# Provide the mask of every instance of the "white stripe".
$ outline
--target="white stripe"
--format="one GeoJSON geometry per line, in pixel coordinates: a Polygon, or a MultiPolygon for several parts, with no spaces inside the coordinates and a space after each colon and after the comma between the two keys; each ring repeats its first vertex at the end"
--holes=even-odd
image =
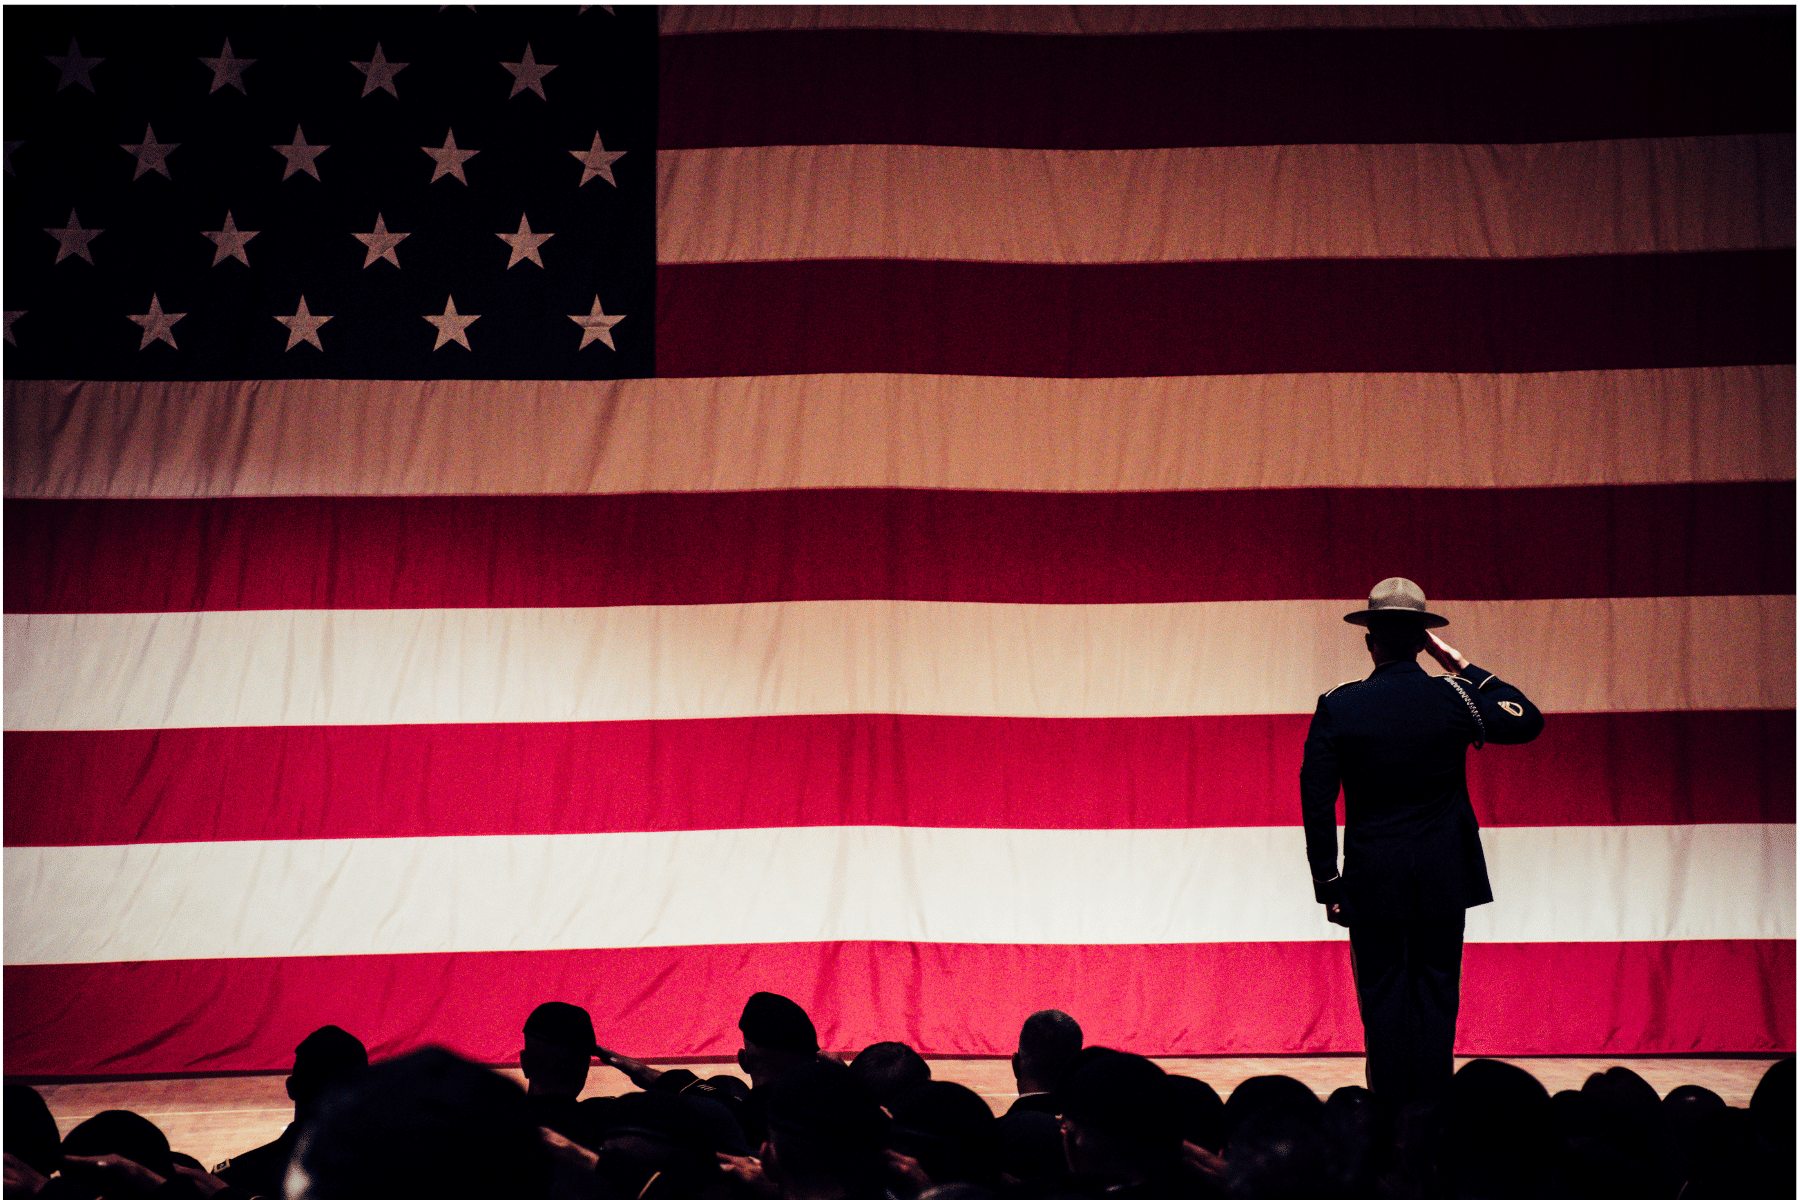
{"type": "MultiPolygon", "coordinates": [[[[558,722],[864,712],[1077,718],[1311,712],[1320,691],[1370,669],[1357,631],[1340,620],[1359,600],[1164,604],[1040,605],[885,601],[843,601],[572,609],[335,610],[5,616],[6,730],[479,722],[558,722]]],[[[1793,595],[1442,603],[1459,648],[1515,683],[1547,711],[1620,711],[1794,707],[1793,595]]]]}
{"type": "Polygon", "coordinates": [[[1104,35],[1283,29],[1374,28],[1464,28],[1529,29],[1614,25],[1738,15],[1750,10],[1696,6],[1266,5],[1116,5],[1044,6],[1039,5],[905,6],[875,5],[749,5],[741,6],[664,6],[659,10],[662,35],[773,30],[849,29],[891,29],[1065,35],[1104,35]]]}
{"type": "Polygon", "coordinates": [[[1291,145],[1086,151],[896,145],[773,146],[661,151],[657,157],[659,263],[835,258],[888,258],[1037,263],[1083,263],[1393,257],[1537,257],[1791,247],[1795,244],[1795,135],[1772,134],[1534,144],[1291,145]]]}
{"type": "MultiPolygon", "coordinates": [[[[876,940],[972,943],[1114,944],[1323,940],[1341,937],[1312,899],[1299,827],[1080,831],[814,827],[686,832],[248,842],[5,849],[6,964],[198,958],[543,950],[667,945],[876,940]]],[[[1485,833],[1499,903],[1472,911],[1469,939],[1519,942],[1794,937],[1794,825],[1496,829],[1485,833]]]]}
{"type": "Polygon", "coordinates": [[[877,487],[1050,491],[1126,491],[1290,487],[1503,487],[1794,479],[1795,367],[1777,365],[1510,375],[1322,374],[1068,380],[919,375],[843,375],[630,380],[609,383],[295,380],[153,383],[6,381],[4,454],[7,496],[120,498],[273,495],[573,494],[877,487]]]}

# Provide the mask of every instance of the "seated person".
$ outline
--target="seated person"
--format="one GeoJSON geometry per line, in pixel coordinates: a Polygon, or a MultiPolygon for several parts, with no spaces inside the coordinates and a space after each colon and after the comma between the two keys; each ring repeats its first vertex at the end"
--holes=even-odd
{"type": "Polygon", "coordinates": [[[294,1069],[285,1082],[286,1093],[294,1103],[294,1119],[276,1140],[219,1163],[213,1173],[232,1185],[251,1193],[273,1198],[282,1196],[282,1181],[301,1126],[308,1120],[326,1089],[354,1080],[368,1068],[368,1054],[362,1042],[336,1025],[326,1025],[310,1033],[296,1048],[294,1069]]]}

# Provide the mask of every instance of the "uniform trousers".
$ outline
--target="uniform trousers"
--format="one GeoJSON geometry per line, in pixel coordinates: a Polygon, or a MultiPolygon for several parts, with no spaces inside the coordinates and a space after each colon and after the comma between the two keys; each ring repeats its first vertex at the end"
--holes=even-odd
{"type": "Polygon", "coordinates": [[[1349,930],[1357,993],[1365,1035],[1367,1072],[1370,1090],[1397,1109],[1416,1100],[1434,1100],[1446,1093],[1453,1071],[1453,1049],[1458,1008],[1465,914],[1460,909],[1450,916],[1413,921],[1356,923],[1349,930]]]}

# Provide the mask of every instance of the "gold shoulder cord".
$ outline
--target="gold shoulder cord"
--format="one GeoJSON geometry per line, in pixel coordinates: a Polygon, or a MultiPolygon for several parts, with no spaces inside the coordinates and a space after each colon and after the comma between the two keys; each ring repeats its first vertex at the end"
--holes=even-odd
{"type": "Polygon", "coordinates": [[[1479,750],[1485,743],[1485,725],[1479,713],[1479,709],[1454,675],[1447,675],[1443,677],[1457,692],[1464,702],[1475,721],[1479,732],[1475,747],[1479,750]]]}

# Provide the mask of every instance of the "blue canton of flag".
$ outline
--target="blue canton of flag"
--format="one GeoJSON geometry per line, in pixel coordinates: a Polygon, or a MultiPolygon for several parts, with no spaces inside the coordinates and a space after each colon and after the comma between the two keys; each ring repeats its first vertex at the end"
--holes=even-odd
{"type": "Polygon", "coordinates": [[[6,377],[15,378],[141,379],[376,378],[583,379],[646,376],[653,372],[656,33],[654,8],[11,7],[6,10],[6,377]]]}

